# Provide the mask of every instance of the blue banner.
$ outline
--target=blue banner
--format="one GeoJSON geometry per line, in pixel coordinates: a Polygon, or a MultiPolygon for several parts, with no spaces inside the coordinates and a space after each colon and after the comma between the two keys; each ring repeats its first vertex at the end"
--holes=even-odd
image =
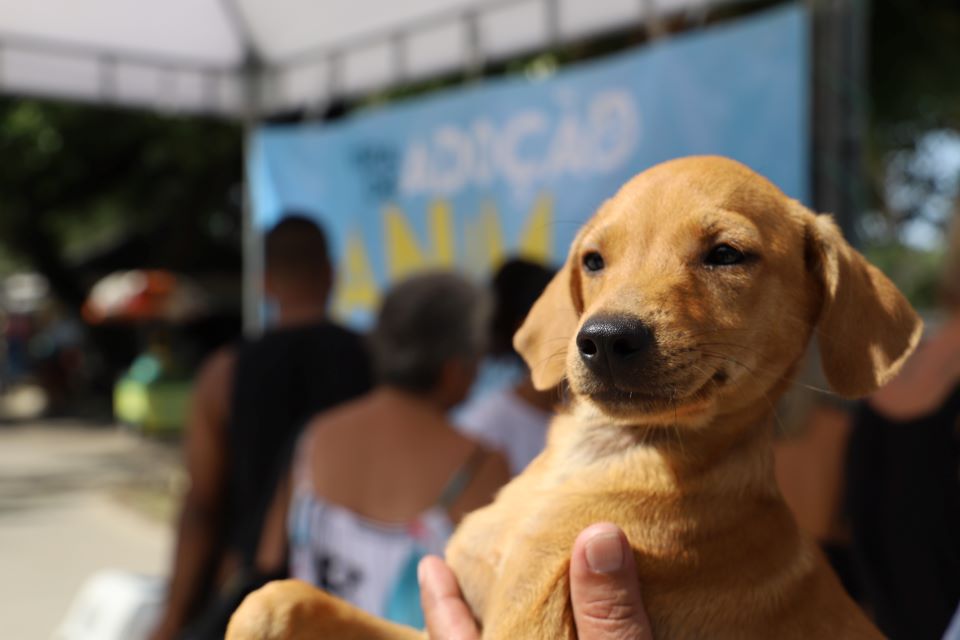
{"type": "Polygon", "coordinates": [[[369,319],[383,285],[426,266],[452,266],[481,276],[509,255],[519,254],[554,263],[561,262],[578,227],[628,178],[661,160],[693,154],[721,154],[740,160],[764,174],[795,198],[807,198],[808,138],[808,18],[801,5],[790,5],[664,40],[602,60],[570,66],[543,80],[514,77],[492,80],[363,112],[335,125],[267,126],[254,133],[248,162],[256,225],[261,230],[275,223],[286,209],[314,214],[330,234],[337,272],[335,311],[340,318],[362,325],[369,319]]]}

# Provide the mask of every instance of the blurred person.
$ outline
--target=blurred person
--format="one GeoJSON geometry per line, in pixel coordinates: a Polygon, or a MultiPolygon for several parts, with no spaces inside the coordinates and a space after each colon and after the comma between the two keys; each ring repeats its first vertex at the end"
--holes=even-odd
{"type": "Polygon", "coordinates": [[[488,503],[510,476],[505,458],[457,431],[447,419],[448,410],[463,400],[470,387],[486,340],[487,302],[483,291],[455,274],[433,273],[413,277],[395,286],[384,298],[370,341],[378,386],[362,398],[315,418],[301,440],[291,479],[291,500],[279,494],[264,540],[273,540],[273,553],[282,548],[277,534],[287,522],[292,577],[307,581],[376,615],[417,627],[424,626],[417,581],[417,564],[427,554],[441,554],[449,537],[463,515],[488,503]],[[289,504],[289,518],[282,507],[289,504]]]}
{"type": "Polygon", "coordinates": [[[544,447],[549,424],[560,398],[559,390],[538,391],[534,387],[528,370],[521,357],[513,348],[513,336],[555,273],[540,264],[521,259],[511,259],[502,265],[493,278],[491,285],[495,300],[495,308],[491,325],[490,358],[499,363],[499,368],[513,368],[522,372],[518,381],[511,385],[487,391],[470,400],[456,415],[455,420],[461,431],[504,453],[509,461],[512,476],[519,474],[544,447]]]}
{"type": "Polygon", "coordinates": [[[265,235],[264,293],[275,306],[274,327],[258,338],[215,352],[202,366],[196,378],[193,402],[186,429],[185,458],[190,481],[180,516],[173,569],[166,609],[152,638],[222,638],[230,614],[245,594],[269,578],[286,575],[286,555],[280,552],[269,565],[257,557],[263,523],[280,480],[287,476],[294,442],[313,414],[366,392],[372,383],[369,362],[361,337],[327,320],[326,308],[333,279],[325,235],[315,223],[300,215],[288,215],[265,235]]]}
{"type": "Polygon", "coordinates": [[[847,463],[847,504],[852,530],[854,551],[866,597],[881,630],[892,639],[940,639],[960,603],[960,385],[960,205],[948,241],[946,265],[941,278],[940,299],[945,315],[941,324],[930,333],[894,380],[860,405],[854,417],[847,463]]]}
{"type": "Polygon", "coordinates": [[[960,640],[960,608],[958,608],[944,636],[943,640],[960,640]]]}
{"type": "Polygon", "coordinates": [[[47,415],[64,415],[70,407],[71,401],[77,398],[78,383],[82,377],[82,355],[83,329],[77,320],[69,315],[54,302],[41,309],[38,319],[38,326],[29,346],[31,357],[35,364],[36,377],[47,397],[47,415]]]}
{"type": "Polygon", "coordinates": [[[7,316],[4,328],[4,335],[6,350],[6,371],[8,383],[14,384],[18,382],[29,373],[31,364],[29,356],[29,344],[34,332],[33,320],[29,314],[23,313],[11,313],[7,316]]]}

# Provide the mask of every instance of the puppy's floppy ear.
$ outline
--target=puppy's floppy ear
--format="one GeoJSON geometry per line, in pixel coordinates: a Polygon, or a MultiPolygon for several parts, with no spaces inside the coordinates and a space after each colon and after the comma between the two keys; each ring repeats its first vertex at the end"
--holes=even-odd
{"type": "Polygon", "coordinates": [[[537,300],[514,337],[513,346],[522,356],[530,369],[534,386],[539,390],[549,389],[559,384],[565,375],[567,346],[578,324],[580,302],[574,298],[578,295],[574,288],[571,262],[576,260],[573,250],[567,261],[554,277],[537,300]]]}
{"type": "Polygon", "coordinates": [[[830,216],[806,212],[807,263],[822,285],[822,302],[817,330],[822,367],[833,390],[845,397],[859,397],[870,393],[886,383],[893,377],[916,346],[922,333],[922,322],[910,304],[889,279],[846,242],[830,216]]]}

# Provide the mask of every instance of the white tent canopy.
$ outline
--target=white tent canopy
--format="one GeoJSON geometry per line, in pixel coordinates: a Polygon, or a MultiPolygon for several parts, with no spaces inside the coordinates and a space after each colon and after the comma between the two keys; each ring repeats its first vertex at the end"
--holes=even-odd
{"type": "Polygon", "coordinates": [[[655,21],[665,14],[701,11],[721,0],[166,0],[159,2],[121,0],[0,0],[0,89],[1,93],[47,96],[233,117],[323,106],[334,96],[354,95],[471,66],[615,28],[655,21]]]}

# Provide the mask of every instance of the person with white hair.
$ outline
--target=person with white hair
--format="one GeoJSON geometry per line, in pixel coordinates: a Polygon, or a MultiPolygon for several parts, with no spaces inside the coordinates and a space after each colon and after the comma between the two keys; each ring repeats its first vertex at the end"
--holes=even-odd
{"type": "MultiPolygon", "coordinates": [[[[378,385],[367,395],[315,418],[300,441],[291,480],[288,517],[277,513],[272,520],[276,532],[286,519],[292,576],[314,584],[378,616],[421,628],[424,623],[417,580],[417,564],[427,554],[441,554],[457,522],[467,513],[488,503],[510,476],[505,457],[456,430],[447,419],[447,412],[466,397],[485,347],[490,304],[484,291],[458,276],[447,273],[427,273],[403,281],[387,293],[369,341],[378,385]]],[[[264,537],[282,542],[275,533],[265,533],[264,537]]]]}

